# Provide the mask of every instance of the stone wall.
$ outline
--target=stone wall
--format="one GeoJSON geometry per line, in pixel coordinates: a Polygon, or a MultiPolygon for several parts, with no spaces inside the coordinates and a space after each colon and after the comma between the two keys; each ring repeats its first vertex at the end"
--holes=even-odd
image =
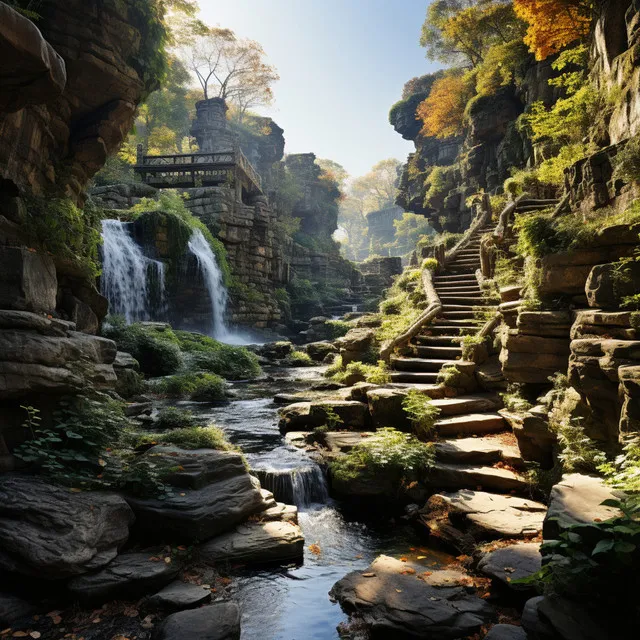
{"type": "Polygon", "coordinates": [[[402,219],[403,207],[395,206],[376,211],[372,211],[366,214],[367,224],[367,234],[371,247],[373,247],[373,253],[376,253],[376,247],[393,242],[395,238],[395,230],[394,221],[402,219]]]}

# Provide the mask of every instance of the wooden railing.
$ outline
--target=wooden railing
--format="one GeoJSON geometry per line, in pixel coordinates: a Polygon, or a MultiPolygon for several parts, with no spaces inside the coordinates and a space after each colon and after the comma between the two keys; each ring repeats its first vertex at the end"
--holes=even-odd
{"type": "Polygon", "coordinates": [[[135,171],[140,174],[144,182],[153,185],[166,185],[192,183],[196,187],[199,182],[206,183],[222,183],[230,179],[239,172],[252,184],[255,190],[262,192],[262,181],[260,176],[243,153],[239,147],[233,150],[218,152],[202,152],[182,154],[152,155],[144,154],[139,144],[135,171]]]}

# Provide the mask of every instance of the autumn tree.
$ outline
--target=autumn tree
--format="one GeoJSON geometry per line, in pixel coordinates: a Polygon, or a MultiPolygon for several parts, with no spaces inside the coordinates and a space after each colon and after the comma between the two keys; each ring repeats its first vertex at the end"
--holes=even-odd
{"type": "Polygon", "coordinates": [[[528,27],[524,41],[538,60],[543,60],[550,55],[557,53],[569,44],[583,39],[589,34],[592,16],[593,2],[589,0],[513,0],[514,8],[516,15],[526,22],[528,27]]]}
{"type": "Polygon", "coordinates": [[[391,158],[376,163],[368,173],[354,180],[350,187],[349,194],[353,197],[360,199],[363,203],[363,213],[386,208],[394,205],[397,193],[398,173],[401,164],[397,159],[391,158]]]}
{"type": "Polygon", "coordinates": [[[478,66],[483,60],[487,51],[494,45],[507,43],[521,36],[523,32],[521,22],[517,19],[510,0],[436,0],[429,5],[421,33],[420,44],[427,49],[427,57],[448,64],[459,64],[473,68],[478,66]]]}
{"type": "Polygon", "coordinates": [[[333,160],[320,158],[315,161],[318,166],[322,169],[323,174],[327,176],[331,180],[335,182],[342,191],[349,176],[349,174],[343,166],[333,160]]]}
{"type": "Polygon", "coordinates": [[[473,94],[473,83],[466,75],[454,72],[436,80],[433,85],[429,95],[418,107],[416,111],[417,117],[423,122],[422,135],[440,138],[446,138],[452,136],[460,135],[463,131],[465,110],[468,102],[473,94]]]}
{"type": "Polygon", "coordinates": [[[215,27],[210,29],[206,35],[197,35],[187,46],[182,48],[183,59],[198,80],[205,98],[219,97],[236,104],[240,115],[239,120],[250,109],[272,103],[273,98],[272,85],[280,78],[273,66],[265,62],[265,53],[260,44],[251,40],[237,38],[232,30],[215,27]]]}

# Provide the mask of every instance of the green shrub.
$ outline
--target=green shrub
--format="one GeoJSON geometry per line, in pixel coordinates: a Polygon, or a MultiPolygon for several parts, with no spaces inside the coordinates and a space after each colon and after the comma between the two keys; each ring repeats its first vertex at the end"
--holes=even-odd
{"type": "Polygon", "coordinates": [[[103,329],[103,335],[115,341],[119,350],[129,353],[137,360],[143,373],[152,377],[169,375],[178,371],[182,364],[182,359],[175,335],[171,329],[161,330],[148,328],[137,322],[127,326],[123,318],[109,317],[103,329]]]}
{"type": "Polygon", "coordinates": [[[434,258],[425,258],[422,263],[421,268],[424,270],[434,271],[438,268],[439,264],[437,260],[434,258]]]}
{"type": "Polygon", "coordinates": [[[178,407],[171,406],[160,410],[156,419],[155,425],[162,430],[182,428],[192,427],[196,425],[196,418],[192,411],[178,408],[178,407]]]}
{"type": "Polygon", "coordinates": [[[66,484],[93,482],[107,464],[107,449],[118,448],[124,437],[129,424],[124,414],[123,404],[105,396],[90,398],[86,396],[63,397],[54,413],[50,424],[46,426],[42,425],[38,410],[31,407],[23,407],[27,415],[23,426],[27,432],[28,441],[14,449],[14,454],[23,461],[33,465],[46,475],[54,477],[56,481],[66,484]]]}
{"type": "Polygon", "coordinates": [[[225,384],[223,379],[215,374],[198,372],[196,373],[186,373],[170,376],[157,381],[152,388],[152,392],[169,397],[188,399],[205,402],[210,401],[217,401],[225,399],[225,384]]]}
{"type": "Polygon", "coordinates": [[[400,297],[396,298],[391,298],[383,300],[380,304],[380,313],[387,315],[397,315],[401,313],[402,305],[403,300],[400,297]]]}
{"type": "Polygon", "coordinates": [[[347,322],[343,320],[331,320],[325,323],[325,327],[330,330],[330,339],[336,339],[342,337],[347,334],[352,327],[352,325],[347,322]]]}
{"type": "Polygon", "coordinates": [[[640,181],[640,136],[634,136],[616,156],[615,161],[614,177],[628,182],[635,182],[640,181]]]}
{"type": "Polygon", "coordinates": [[[332,373],[327,372],[336,382],[354,384],[361,381],[365,381],[370,383],[383,385],[388,383],[392,380],[385,362],[379,361],[377,365],[370,364],[366,364],[362,362],[351,362],[344,369],[334,370],[332,364],[332,373]]]}
{"type": "Polygon", "coordinates": [[[459,369],[454,365],[444,365],[438,374],[437,381],[440,384],[447,387],[458,388],[463,387],[463,375],[459,369]]]}
{"type": "Polygon", "coordinates": [[[294,351],[285,357],[284,362],[286,366],[295,367],[300,367],[313,366],[314,362],[310,356],[306,353],[301,351],[294,351]]]}
{"type": "Polygon", "coordinates": [[[520,413],[525,412],[532,408],[532,404],[523,396],[523,386],[516,384],[512,384],[508,386],[507,391],[500,394],[502,397],[504,405],[507,410],[520,413]]]}
{"type": "Polygon", "coordinates": [[[407,393],[402,402],[403,409],[408,416],[418,437],[423,438],[430,438],[433,434],[436,422],[440,414],[440,409],[432,404],[430,397],[416,389],[410,389],[407,393]]]}
{"type": "Polygon", "coordinates": [[[462,352],[462,360],[473,360],[476,352],[476,347],[485,343],[487,338],[478,334],[474,334],[472,335],[467,335],[463,337],[461,342],[462,352]]]}
{"type": "Polygon", "coordinates": [[[349,482],[363,476],[368,477],[374,477],[381,472],[390,472],[396,475],[398,481],[411,481],[424,478],[436,460],[432,444],[420,442],[414,435],[401,432],[392,428],[381,428],[376,431],[374,436],[357,445],[353,449],[330,464],[331,476],[341,482],[349,482]]]}
{"type": "Polygon", "coordinates": [[[205,427],[194,426],[174,429],[165,433],[159,434],[144,434],[138,438],[137,445],[154,444],[170,444],[185,449],[214,449],[227,451],[235,448],[229,443],[223,431],[219,428],[212,425],[205,427]]]}

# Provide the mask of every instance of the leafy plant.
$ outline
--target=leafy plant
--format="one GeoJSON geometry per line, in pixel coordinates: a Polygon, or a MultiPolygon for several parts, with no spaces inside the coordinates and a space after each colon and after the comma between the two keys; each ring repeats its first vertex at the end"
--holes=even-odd
{"type": "Polygon", "coordinates": [[[286,366],[296,367],[300,367],[313,366],[314,362],[310,356],[306,353],[301,351],[293,351],[289,354],[288,354],[284,360],[286,366]]]}
{"type": "Polygon", "coordinates": [[[478,334],[464,336],[461,341],[462,353],[462,359],[467,360],[473,360],[475,355],[476,349],[479,346],[485,344],[487,338],[478,334]]]}
{"type": "Polygon", "coordinates": [[[516,383],[513,383],[508,386],[507,391],[500,394],[502,397],[504,405],[507,410],[520,413],[525,412],[532,408],[532,404],[523,396],[523,386],[516,383]]]}
{"type": "Polygon", "coordinates": [[[436,258],[425,258],[422,263],[421,268],[424,270],[434,271],[438,268],[439,264],[436,258]]]}
{"type": "Polygon", "coordinates": [[[454,364],[443,366],[438,374],[437,381],[440,384],[447,387],[459,388],[463,386],[463,374],[454,364]]]}
{"type": "Polygon", "coordinates": [[[360,477],[372,477],[381,472],[389,472],[397,476],[398,480],[410,481],[421,478],[427,475],[435,460],[435,453],[431,444],[421,442],[413,435],[401,432],[392,428],[382,428],[377,430],[372,437],[357,445],[353,449],[330,464],[331,475],[341,482],[349,482],[360,477]]]}
{"type": "Polygon", "coordinates": [[[365,381],[374,384],[387,384],[391,379],[386,363],[379,361],[376,365],[359,362],[351,362],[343,370],[340,359],[340,368],[334,368],[332,364],[330,377],[337,382],[344,383],[354,384],[359,381],[365,381]]]}
{"type": "Polygon", "coordinates": [[[627,143],[621,151],[616,155],[615,161],[614,178],[621,179],[627,182],[635,182],[640,181],[640,136],[633,136],[627,143]]]}
{"type": "Polygon", "coordinates": [[[225,400],[225,385],[224,381],[220,376],[210,373],[196,372],[194,373],[188,373],[178,374],[161,379],[155,382],[151,388],[152,392],[169,397],[190,399],[197,401],[209,402],[225,400]]]}
{"type": "Polygon", "coordinates": [[[440,414],[440,409],[432,404],[430,397],[416,389],[410,389],[403,399],[402,406],[405,412],[408,416],[417,435],[421,438],[430,438],[433,434],[436,422],[440,414]]]}

